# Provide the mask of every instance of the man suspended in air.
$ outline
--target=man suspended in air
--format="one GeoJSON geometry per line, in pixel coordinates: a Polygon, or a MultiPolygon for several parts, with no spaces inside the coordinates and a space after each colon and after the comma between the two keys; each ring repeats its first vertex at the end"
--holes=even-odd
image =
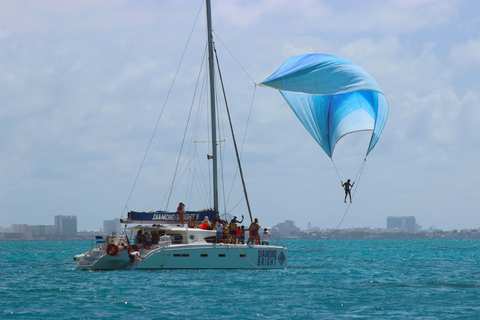
{"type": "Polygon", "coordinates": [[[345,197],[344,201],[346,204],[346,200],[347,196],[348,195],[350,199],[350,203],[352,203],[351,196],[351,188],[353,187],[354,183],[350,184],[350,179],[348,179],[344,184],[342,180],[342,187],[344,188],[345,192],[345,197]]]}

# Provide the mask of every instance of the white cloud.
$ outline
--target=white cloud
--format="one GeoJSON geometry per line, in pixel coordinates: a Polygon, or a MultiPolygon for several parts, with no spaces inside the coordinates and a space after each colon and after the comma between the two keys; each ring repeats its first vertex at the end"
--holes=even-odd
{"type": "Polygon", "coordinates": [[[451,48],[450,53],[452,61],[455,66],[464,68],[480,70],[480,38],[478,39],[470,39],[467,43],[456,45],[451,48]]]}

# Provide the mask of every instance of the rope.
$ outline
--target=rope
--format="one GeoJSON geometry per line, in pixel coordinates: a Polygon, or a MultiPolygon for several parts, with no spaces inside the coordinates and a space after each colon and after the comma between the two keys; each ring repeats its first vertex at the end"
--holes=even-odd
{"type": "Polygon", "coordinates": [[[185,127],[181,145],[176,165],[174,172],[174,176],[172,182],[169,195],[168,196],[167,201],[166,208],[168,208],[169,202],[174,188],[175,182],[179,167],[180,159],[181,161],[181,156],[183,149],[186,137],[188,132],[188,128],[190,121],[197,91],[199,86],[201,74],[201,71],[203,67],[203,61],[205,60],[202,60],[202,64],[199,70],[199,73],[197,77],[197,81],[190,108],[188,116],[185,127]]]}
{"type": "Polygon", "coordinates": [[[342,178],[341,178],[339,173],[334,163],[333,158],[331,158],[331,161],[334,168],[340,181],[342,182],[343,181],[342,178]]]}
{"type": "MultiPolygon", "coordinates": [[[[353,192],[352,199],[354,199],[356,191],[362,175],[366,162],[366,157],[365,157],[356,175],[354,180],[355,186],[353,192]]],[[[352,203],[348,203],[347,207],[342,217],[342,218],[333,232],[322,242],[320,243],[323,244],[327,242],[327,241],[331,239],[331,237],[337,233],[347,214],[352,203]]],[[[337,169],[333,161],[333,159],[331,159],[334,167],[340,180],[341,182],[342,180],[339,174],[337,169]]]]}
{"type": "Polygon", "coordinates": [[[356,184],[356,188],[355,186],[354,191],[352,197],[353,199],[354,197],[359,184],[366,162],[366,156],[363,161],[361,166],[360,167],[359,171],[358,171],[354,181],[356,184]]]}
{"type": "Polygon", "coordinates": [[[215,32],[216,31],[212,30],[216,37],[222,44],[225,48],[230,54],[235,61],[237,62],[240,67],[250,79],[256,86],[257,84],[255,81],[246,70],[243,66],[238,60],[232,53],[221,39],[215,32]]]}
{"type": "MultiPolygon", "coordinates": [[[[253,107],[256,90],[257,86],[255,84],[252,97],[250,105],[249,115],[248,116],[244,133],[240,151],[239,156],[240,160],[242,158],[243,150],[245,143],[248,130],[253,107]]],[[[229,192],[227,199],[227,201],[230,201],[230,198],[233,192],[234,184],[236,180],[238,173],[238,167],[235,167],[235,172],[229,192]]],[[[244,198],[240,199],[239,203],[228,211],[232,211],[235,207],[237,207],[239,204],[243,199],[244,198]]]]}
{"type": "Polygon", "coordinates": [[[214,49],[220,81],[223,93],[224,100],[228,118],[234,147],[237,160],[238,169],[240,174],[242,184],[246,203],[249,214],[251,221],[253,221],[252,215],[245,183],[241,164],[237,145],[234,132],[227,101],[223,82],[218,59],[218,55],[216,54],[216,50],[214,49]]]}

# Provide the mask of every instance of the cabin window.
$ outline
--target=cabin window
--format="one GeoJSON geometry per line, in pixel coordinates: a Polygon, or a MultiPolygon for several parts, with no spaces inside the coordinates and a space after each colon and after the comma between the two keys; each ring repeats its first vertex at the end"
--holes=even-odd
{"type": "Polygon", "coordinates": [[[173,254],[174,257],[181,257],[181,254],[173,254]]]}
{"type": "Polygon", "coordinates": [[[180,256],[185,257],[189,257],[189,254],[183,254],[180,256]]]}
{"type": "Polygon", "coordinates": [[[216,243],[216,236],[208,236],[210,237],[206,237],[204,238],[207,243],[216,243]]]}
{"type": "Polygon", "coordinates": [[[227,255],[223,254],[219,254],[219,257],[225,257],[227,255]]]}
{"type": "Polygon", "coordinates": [[[208,254],[201,254],[201,257],[208,257],[208,254]]]}
{"type": "Polygon", "coordinates": [[[183,243],[183,236],[180,234],[166,234],[169,235],[171,238],[172,244],[179,244],[183,243]]]}
{"type": "Polygon", "coordinates": [[[242,257],[246,257],[246,254],[241,254],[238,256],[242,257]]]}

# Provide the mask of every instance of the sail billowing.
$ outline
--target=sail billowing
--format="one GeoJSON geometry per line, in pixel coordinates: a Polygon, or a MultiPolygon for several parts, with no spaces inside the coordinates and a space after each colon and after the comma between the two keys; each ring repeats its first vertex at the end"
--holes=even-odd
{"type": "Polygon", "coordinates": [[[277,71],[259,85],[280,90],[283,96],[301,122],[329,157],[332,158],[334,148],[337,142],[347,134],[359,131],[373,131],[366,155],[368,155],[377,142],[384,128],[388,114],[388,103],[385,95],[374,79],[363,69],[351,62],[341,58],[324,54],[307,54],[293,57],[286,61],[277,71]]]}

